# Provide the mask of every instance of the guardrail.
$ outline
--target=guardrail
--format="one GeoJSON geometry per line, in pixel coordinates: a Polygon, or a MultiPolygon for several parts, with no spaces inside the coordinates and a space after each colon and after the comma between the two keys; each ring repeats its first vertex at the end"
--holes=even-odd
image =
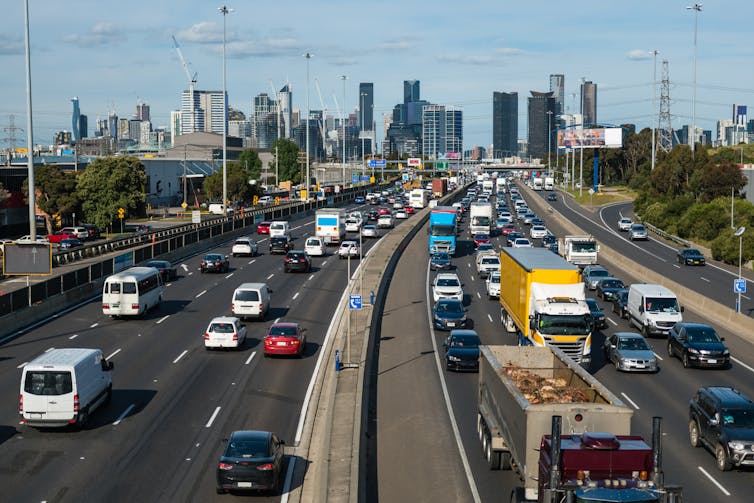
{"type": "Polygon", "coordinates": [[[665,239],[682,245],[688,247],[696,246],[695,244],[689,241],[674,235],[668,233],[648,223],[642,221],[642,223],[647,229],[665,239]]]}

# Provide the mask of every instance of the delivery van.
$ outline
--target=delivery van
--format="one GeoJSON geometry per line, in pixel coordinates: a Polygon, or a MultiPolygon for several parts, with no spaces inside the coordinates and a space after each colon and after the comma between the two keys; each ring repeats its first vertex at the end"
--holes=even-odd
{"type": "Polygon", "coordinates": [[[664,286],[653,284],[632,284],[629,288],[627,307],[629,322],[637,327],[645,337],[652,335],[666,336],[675,323],[681,322],[684,308],[680,306],[675,294],[664,286]]]}
{"type": "Polygon", "coordinates": [[[270,231],[269,233],[270,237],[280,237],[289,235],[290,231],[289,225],[287,221],[273,221],[270,225],[270,231]]]}
{"type": "Polygon", "coordinates": [[[233,293],[231,310],[233,314],[243,320],[250,317],[263,320],[268,313],[270,308],[270,295],[272,291],[266,283],[242,283],[233,293]]]}
{"type": "Polygon", "coordinates": [[[54,349],[44,353],[23,367],[21,379],[19,411],[22,423],[34,427],[62,427],[70,425],[83,426],[94,411],[102,405],[109,403],[112,393],[112,382],[111,373],[114,363],[106,361],[100,349],[72,348],[54,349]]]}

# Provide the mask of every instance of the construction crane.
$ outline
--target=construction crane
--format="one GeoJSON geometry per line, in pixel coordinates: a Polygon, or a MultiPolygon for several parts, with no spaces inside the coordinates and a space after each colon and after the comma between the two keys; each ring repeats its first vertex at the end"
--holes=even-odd
{"type": "MultiPolygon", "coordinates": [[[[184,57],[181,49],[175,37],[171,35],[174,46],[189,82],[189,92],[191,132],[195,132],[197,128],[195,118],[195,103],[194,99],[195,91],[195,87],[197,80],[197,75],[196,71],[192,76],[189,67],[189,66],[184,57]]],[[[183,129],[181,133],[186,133],[183,129]]]]}
{"type": "Polygon", "coordinates": [[[327,135],[326,126],[327,108],[322,97],[321,90],[317,78],[315,78],[315,85],[319,98],[322,109],[322,117],[320,121],[319,121],[323,144],[323,148],[325,151],[326,155],[328,154],[327,150],[327,135]]]}

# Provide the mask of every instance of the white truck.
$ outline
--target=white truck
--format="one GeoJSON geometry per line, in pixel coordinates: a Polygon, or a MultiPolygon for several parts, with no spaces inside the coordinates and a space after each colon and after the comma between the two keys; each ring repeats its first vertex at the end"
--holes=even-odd
{"type": "Polygon", "coordinates": [[[546,176],[544,179],[544,190],[547,191],[553,191],[554,189],[554,178],[550,176],[546,176]]]}
{"type": "Polygon", "coordinates": [[[470,205],[470,233],[472,234],[483,233],[490,234],[492,222],[492,207],[490,203],[478,202],[472,202],[470,205]]]}
{"type": "Polygon", "coordinates": [[[544,181],[542,177],[534,177],[532,180],[532,189],[536,191],[540,191],[543,189],[544,181]]]}
{"type": "Polygon", "coordinates": [[[325,244],[337,245],[344,240],[346,235],[345,224],[346,214],[343,209],[333,208],[323,208],[316,211],[315,218],[315,236],[322,238],[325,244]]]}
{"type": "Polygon", "coordinates": [[[484,179],[482,183],[482,190],[485,192],[493,193],[494,191],[494,181],[490,179],[484,179]]]}
{"type": "Polygon", "coordinates": [[[570,263],[583,267],[587,265],[593,265],[598,263],[598,259],[599,245],[593,235],[569,235],[559,239],[558,248],[558,253],[570,263]]]}
{"type": "Polygon", "coordinates": [[[479,277],[483,279],[487,278],[494,271],[500,272],[500,260],[497,252],[493,250],[490,250],[486,252],[478,254],[476,258],[476,266],[479,277]]]}

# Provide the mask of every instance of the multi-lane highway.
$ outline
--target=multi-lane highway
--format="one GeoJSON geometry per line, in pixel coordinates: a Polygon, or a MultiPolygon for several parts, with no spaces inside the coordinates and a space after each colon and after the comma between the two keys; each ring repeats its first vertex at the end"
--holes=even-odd
{"type": "MultiPolygon", "coordinates": [[[[456,374],[443,371],[441,345],[447,333],[432,330],[428,310],[432,303],[429,284],[435,273],[427,271],[426,265],[422,268],[417,264],[398,275],[391,286],[391,297],[419,282],[425,284],[424,299],[406,302],[416,297],[403,294],[400,312],[402,319],[411,321],[404,330],[389,334],[390,342],[381,342],[380,361],[386,375],[400,371],[399,363],[413,370],[411,382],[404,384],[399,393],[384,386],[391,380],[380,376],[379,393],[386,407],[378,412],[378,443],[381,447],[378,497],[402,495],[409,499],[425,499],[423,489],[431,482],[437,485],[436,490],[455,495],[453,501],[495,501],[507,498],[517,481],[512,472],[490,471],[483,459],[476,432],[476,374],[456,374]],[[437,469],[425,480],[427,468],[408,468],[401,472],[387,469],[393,454],[389,449],[401,445],[402,466],[411,467],[439,457],[437,469]],[[451,462],[447,460],[454,438],[462,447],[455,453],[461,456],[451,462]],[[421,417],[414,404],[432,402],[425,412],[431,419],[421,417]],[[389,349],[399,336],[404,341],[398,348],[389,349]],[[447,390],[448,404],[437,403],[443,399],[443,390],[447,390]],[[426,357],[431,354],[435,362],[427,362],[426,357]],[[404,410],[398,408],[402,394],[404,410]],[[394,435],[389,441],[384,438],[388,433],[394,435]],[[439,452],[433,450],[432,437],[439,452]]],[[[617,331],[634,331],[627,322],[610,313],[610,306],[599,301],[608,318],[608,327],[594,335],[592,373],[635,412],[631,429],[650,439],[652,415],[664,416],[664,465],[667,482],[683,484],[685,502],[748,501],[754,475],[748,470],[718,471],[713,456],[707,451],[690,447],[688,440],[688,401],[698,387],[711,384],[733,386],[754,398],[754,351],[749,343],[723,326],[715,326],[730,348],[734,359],[732,368],[724,370],[685,369],[678,360],[668,358],[665,339],[649,339],[650,344],[660,359],[660,371],[655,374],[624,374],[606,364],[601,348],[605,338],[617,331]]],[[[498,300],[487,300],[484,284],[476,275],[473,258],[473,247],[464,221],[458,255],[454,260],[455,269],[464,284],[469,317],[483,344],[516,344],[515,339],[500,328],[498,300]]],[[[707,281],[698,279],[719,271],[710,266],[703,268],[673,267],[674,255],[653,241],[633,244],[595,222],[593,228],[583,227],[609,246],[614,246],[637,262],[638,266],[671,271],[685,286],[703,282],[698,292],[715,295],[707,281]],[[655,262],[646,260],[647,252],[664,258],[655,262]]],[[[565,216],[579,226],[586,217],[573,203],[554,204],[555,209],[573,212],[565,216]]],[[[686,306],[685,320],[708,322],[703,312],[698,312],[694,306],[686,306]]],[[[426,254],[426,237],[420,232],[410,248],[426,254]]],[[[565,230],[546,214],[541,216],[554,234],[563,235],[565,230]]],[[[630,271],[610,269],[627,283],[637,282],[630,271]]],[[[498,248],[502,240],[498,237],[492,239],[498,248]]],[[[605,217],[610,227],[618,223],[605,217]]]]}
{"type": "MultiPolygon", "coordinates": [[[[0,419],[0,481],[3,501],[209,501],[215,498],[215,469],[223,439],[236,429],[272,430],[290,444],[295,440],[305,395],[335,308],[347,283],[347,260],[339,260],[331,247],[328,257],[314,258],[314,272],[283,274],[283,256],[267,254],[267,239],[257,235],[262,256],[231,259],[231,271],[221,274],[199,274],[200,255],[179,263],[179,278],[168,285],[161,306],[138,320],[113,320],[103,315],[99,301],[91,302],[34,329],[0,347],[0,419]],[[27,362],[51,348],[99,347],[114,364],[112,403],[94,413],[84,430],[36,430],[20,425],[18,413],[20,369],[27,362]],[[264,281],[273,289],[270,314],[265,322],[248,321],[249,339],[241,351],[205,351],[203,333],[211,317],[230,314],[231,293],[241,282],[264,281]],[[268,325],[276,320],[297,321],[307,329],[307,346],[303,359],[264,358],[260,341],[268,325]]],[[[313,234],[313,220],[312,216],[290,222],[297,247],[303,247],[303,237],[313,234]]],[[[229,254],[231,242],[211,251],[229,254]]],[[[375,241],[365,240],[366,251],[375,241]]],[[[358,262],[351,261],[352,274],[358,262]]]]}

